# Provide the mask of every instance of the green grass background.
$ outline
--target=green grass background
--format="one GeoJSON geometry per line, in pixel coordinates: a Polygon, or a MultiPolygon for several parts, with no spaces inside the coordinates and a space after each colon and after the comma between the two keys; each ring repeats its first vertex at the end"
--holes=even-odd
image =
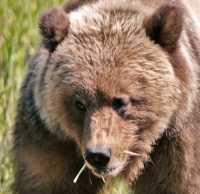
{"type": "Polygon", "coordinates": [[[13,171],[12,167],[10,150],[12,145],[11,130],[14,121],[16,105],[16,101],[18,97],[19,91],[20,86],[25,74],[27,65],[27,61],[33,53],[38,44],[40,39],[38,31],[38,19],[42,12],[50,7],[65,2],[62,0],[0,0],[0,194],[7,194],[12,193],[10,187],[12,183],[13,179],[13,171]]]}
{"type": "MultiPolygon", "coordinates": [[[[11,187],[13,180],[13,171],[11,159],[12,135],[12,127],[15,116],[16,102],[19,94],[19,90],[25,74],[27,66],[27,62],[34,53],[37,46],[40,40],[38,26],[38,20],[40,15],[49,8],[64,2],[64,0],[0,0],[0,194],[12,194],[11,187]]],[[[122,182],[117,180],[118,181],[114,181],[115,187],[110,184],[107,185],[104,193],[109,194],[111,193],[116,194],[128,193],[127,187],[122,182]]]]}

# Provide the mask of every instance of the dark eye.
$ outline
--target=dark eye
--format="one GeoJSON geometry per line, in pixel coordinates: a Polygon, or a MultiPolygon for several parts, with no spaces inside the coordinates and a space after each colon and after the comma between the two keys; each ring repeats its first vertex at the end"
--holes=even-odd
{"type": "Polygon", "coordinates": [[[129,103],[129,99],[123,98],[114,98],[112,103],[112,107],[116,110],[118,110],[126,107],[129,103]]]}
{"type": "Polygon", "coordinates": [[[86,111],[86,107],[81,101],[77,100],[75,102],[75,106],[79,111],[84,112],[86,111]]]}

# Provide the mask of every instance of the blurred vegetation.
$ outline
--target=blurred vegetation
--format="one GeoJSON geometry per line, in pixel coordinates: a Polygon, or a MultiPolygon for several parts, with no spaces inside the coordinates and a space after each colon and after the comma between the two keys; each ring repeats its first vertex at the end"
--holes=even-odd
{"type": "MultiPolygon", "coordinates": [[[[27,61],[33,54],[39,43],[40,38],[38,31],[38,19],[42,12],[52,6],[60,4],[64,2],[64,0],[31,0],[33,1],[25,0],[0,0],[0,194],[12,194],[11,187],[13,180],[13,171],[11,159],[12,135],[11,136],[13,123],[15,117],[16,101],[19,94],[19,90],[27,68],[27,61]]],[[[106,193],[120,194],[128,192],[124,190],[124,184],[118,180],[115,184],[119,186],[112,189],[112,184],[106,186],[106,193]]]]}
{"type": "Polygon", "coordinates": [[[25,74],[26,68],[27,59],[34,53],[34,49],[36,48],[40,38],[39,36],[37,24],[38,23],[38,19],[42,12],[50,7],[64,2],[64,0],[49,0],[45,1],[41,0],[31,0],[33,1],[25,0],[0,0],[0,194],[7,194],[11,193],[10,187],[12,183],[13,179],[13,171],[10,156],[11,147],[12,143],[11,136],[11,128],[12,128],[15,115],[16,101],[18,97],[19,91],[20,86],[25,74]]]}

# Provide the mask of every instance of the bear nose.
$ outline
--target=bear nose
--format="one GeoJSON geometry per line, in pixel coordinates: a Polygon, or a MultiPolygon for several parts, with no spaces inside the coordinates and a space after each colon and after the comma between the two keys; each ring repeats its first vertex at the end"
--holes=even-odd
{"type": "Polygon", "coordinates": [[[105,169],[105,168],[109,162],[111,156],[111,152],[110,149],[98,148],[95,149],[87,148],[85,154],[85,158],[88,163],[94,167],[99,170],[101,170],[105,169]]]}

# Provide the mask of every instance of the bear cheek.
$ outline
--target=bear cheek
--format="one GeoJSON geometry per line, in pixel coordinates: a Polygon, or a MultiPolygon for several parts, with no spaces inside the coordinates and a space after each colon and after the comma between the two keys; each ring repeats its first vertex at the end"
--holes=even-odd
{"type": "Polygon", "coordinates": [[[67,110],[66,108],[64,115],[65,113],[64,125],[66,132],[72,136],[79,146],[81,146],[83,139],[84,122],[84,117],[79,115],[78,114],[74,112],[74,108],[70,106],[68,106],[67,110]]]}
{"type": "Polygon", "coordinates": [[[52,87],[51,89],[49,86],[47,94],[51,94],[52,95],[47,95],[45,105],[46,103],[46,109],[45,111],[48,116],[50,124],[54,129],[56,125],[56,129],[60,129],[53,132],[58,133],[62,132],[63,136],[66,137],[71,137],[79,144],[80,144],[82,124],[82,120],[79,118],[77,116],[74,112],[73,107],[71,101],[70,93],[66,93],[66,90],[60,86],[56,88],[52,87]]]}

